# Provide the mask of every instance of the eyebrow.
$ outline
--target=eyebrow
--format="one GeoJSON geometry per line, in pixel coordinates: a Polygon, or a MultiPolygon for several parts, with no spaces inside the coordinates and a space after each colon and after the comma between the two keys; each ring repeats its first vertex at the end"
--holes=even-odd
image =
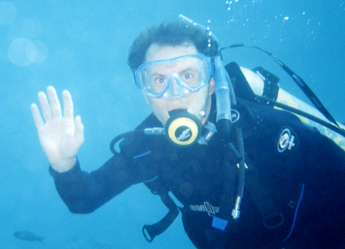
{"type": "Polygon", "coordinates": [[[182,69],[182,73],[184,71],[198,71],[198,70],[192,67],[188,67],[190,68],[187,68],[183,70],[182,69]]]}
{"type": "Polygon", "coordinates": [[[165,77],[165,75],[164,74],[154,73],[149,75],[151,76],[149,77],[155,77],[160,76],[161,77],[165,77]]]}

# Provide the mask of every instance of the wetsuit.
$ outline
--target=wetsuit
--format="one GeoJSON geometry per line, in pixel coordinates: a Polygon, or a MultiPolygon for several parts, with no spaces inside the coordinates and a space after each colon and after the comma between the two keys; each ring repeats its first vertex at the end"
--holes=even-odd
{"type": "MultiPolygon", "coordinates": [[[[81,170],[78,162],[69,172],[59,173],[50,168],[50,172],[54,179],[58,193],[73,213],[90,213],[132,185],[141,182],[147,183],[159,181],[159,186],[170,191],[185,206],[180,209],[185,230],[194,245],[200,248],[345,248],[345,215],[343,211],[345,204],[345,153],[332,141],[322,135],[315,129],[305,125],[293,114],[266,106],[252,103],[239,99],[237,108],[240,112],[240,119],[232,126],[242,128],[247,166],[245,188],[240,217],[236,222],[230,222],[224,231],[212,226],[213,218],[221,212],[221,200],[223,196],[223,185],[226,180],[234,183],[228,206],[233,207],[237,184],[237,166],[231,165],[232,173],[230,179],[224,179],[223,174],[225,148],[222,144],[220,134],[215,133],[207,145],[195,144],[186,148],[179,148],[169,142],[165,136],[150,136],[136,133],[124,139],[120,144],[121,152],[108,160],[101,168],[90,173],[81,170]]],[[[162,126],[158,120],[151,114],[137,129],[162,126]]],[[[213,101],[209,122],[217,123],[213,101]]]]}

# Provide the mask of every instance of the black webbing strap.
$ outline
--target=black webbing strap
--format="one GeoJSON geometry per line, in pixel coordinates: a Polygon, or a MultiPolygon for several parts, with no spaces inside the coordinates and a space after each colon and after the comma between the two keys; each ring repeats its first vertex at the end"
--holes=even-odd
{"type": "Polygon", "coordinates": [[[262,95],[263,97],[276,101],[279,93],[279,77],[278,77],[272,73],[261,67],[257,67],[253,69],[252,70],[252,71],[263,77],[264,85],[264,87],[262,95]]]}
{"type": "MultiPolygon", "coordinates": [[[[174,202],[168,194],[168,191],[161,185],[160,181],[156,180],[144,184],[150,189],[152,193],[160,195],[162,201],[169,210],[169,212],[158,222],[154,224],[150,225],[144,225],[142,229],[145,238],[148,242],[152,242],[155,237],[160,234],[164,232],[173,222],[176,218],[178,216],[179,212],[178,208],[174,202]]],[[[130,135],[137,133],[143,133],[143,130],[136,130],[129,132],[125,133],[118,136],[113,139],[110,144],[110,148],[114,155],[119,153],[115,149],[115,144],[122,139],[130,135]]]]}
{"type": "Polygon", "coordinates": [[[260,213],[262,217],[262,221],[265,227],[269,229],[274,229],[279,227],[283,225],[285,220],[284,221],[284,216],[280,213],[276,207],[272,198],[268,192],[265,186],[261,184],[257,170],[250,164],[246,176],[246,186],[251,194],[252,197],[257,206],[260,213]]]}
{"type": "Polygon", "coordinates": [[[231,62],[225,66],[225,68],[227,72],[228,73],[234,89],[237,98],[238,97],[243,99],[247,99],[253,101],[254,101],[256,96],[247,81],[240,68],[238,64],[234,62],[231,62]]]}
{"type": "Polygon", "coordinates": [[[150,225],[144,225],[142,229],[143,234],[145,238],[148,242],[152,242],[154,238],[158,235],[162,233],[171,225],[178,215],[179,213],[178,209],[176,205],[167,192],[165,193],[160,194],[160,196],[163,202],[169,210],[169,212],[158,222],[154,224],[150,225]]]}

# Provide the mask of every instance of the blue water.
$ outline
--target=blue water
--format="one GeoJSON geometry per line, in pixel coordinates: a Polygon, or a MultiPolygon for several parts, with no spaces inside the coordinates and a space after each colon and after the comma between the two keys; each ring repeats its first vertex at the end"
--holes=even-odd
{"type": "MultiPolygon", "coordinates": [[[[166,21],[175,21],[180,13],[193,20],[210,27],[222,46],[240,43],[262,47],[276,55],[306,81],[338,121],[345,122],[344,112],[345,30],[345,0],[316,0],[294,1],[259,0],[207,1],[185,0],[163,1],[78,1],[56,0],[40,1],[36,0],[0,2],[0,156],[1,160],[0,175],[0,234],[1,248],[194,248],[184,232],[180,215],[172,226],[152,243],[147,243],[141,233],[142,225],[155,222],[167,212],[165,206],[142,185],[134,186],[90,215],[72,215],[58,196],[48,170],[48,163],[40,147],[35,126],[31,117],[30,104],[37,101],[37,93],[50,85],[55,86],[60,95],[65,88],[71,92],[74,102],[76,114],[80,114],[85,127],[85,142],[80,151],[79,158],[83,169],[88,171],[98,168],[112,155],[107,146],[111,139],[118,134],[132,129],[151,112],[133,82],[132,75],[126,63],[128,50],[135,37],[145,28],[166,21]],[[20,241],[11,235],[17,230],[27,230],[45,238],[45,243],[20,241]]],[[[254,50],[237,49],[223,54],[228,63],[233,60],[248,68],[263,65],[271,67],[283,76],[280,85],[285,89],[301,97],[298,90],[269,58],[254,50]]]]}

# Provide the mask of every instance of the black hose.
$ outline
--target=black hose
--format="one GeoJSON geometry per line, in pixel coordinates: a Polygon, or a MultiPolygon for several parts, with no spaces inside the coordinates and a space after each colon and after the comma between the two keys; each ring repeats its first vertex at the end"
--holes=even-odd
{"type": "Polygon", "coordinates": [[[115,144],[119,141],[135,133],[143,133],[143,130],[133,130],[135,131],[131,131],[123,133],[115,137],[110,143],[110,149],[111,151],[114,155],[117,154],[119,153],[115,150],[115,144]]]}
{"type": "MultiPolygon", "coordinates": [[[[242,129],[240,128],[236,128],[235,132],[236,142],[236,148],[238,151],[242,158],[238,166],[239,167],[238,174],[238,181],[237,192],[235,200],[234,208],[232,214],[233,218],[235,219],[239,218],[240,212],[240,206],[242,201],[244,189],[245,181],[245,168],[246,170],[245,161],[245,154],[243,140],[242,129]]],[[[232,103],[231,104],[232,106],[237,104],[234,90],[232,84],[230,83],[230,92],[231,96],[230,98],[232,103]]]]}

